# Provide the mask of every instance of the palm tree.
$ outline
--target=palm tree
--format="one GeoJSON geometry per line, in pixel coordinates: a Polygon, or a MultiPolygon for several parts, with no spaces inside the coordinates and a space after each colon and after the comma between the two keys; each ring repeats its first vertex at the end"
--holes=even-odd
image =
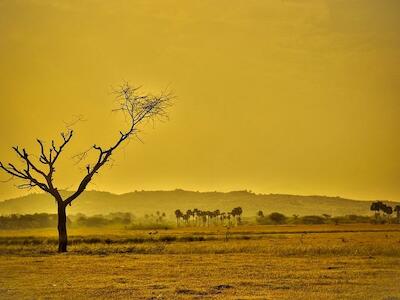
{"type": "Polygon", "coordinates": [[[195,221],[195,225],[198,226],[199,214],[200,210],[196,208],[193,210],[193,214],[195,221]]]}
{"type": "Polygon", "coordinates": [[[228,224],[229,228],[231,225],[231,217],[232,215],[229,211],[227,214],[228,224]]]}
{"type": "Polygon", "coordinates": [[[224,223],[224,221],[226,217],[226,213],[224,212],[220,214],[220,220],[222,226],[224,223]]]}
{"type": "Polygon", "coordinates": [[[216,225],[218,225],[218,221],[220,214],[220,210],[218,209],[213,212],[214,214],[215,219],[216,217],[216,225]]]}
{"type": "Polygon", "coordinates": [[[208,228],[210,224],[210,220],[212,217],[212,212],[210,211],[206,211],[207,223],[208,228]]]}
{"type": "Polygon", "coordinates": [[[187,217],[187,220],[190,224],[190,218],[193,214],[194,215],[192,211],[189,209],[189,211],[188,209],[186,213],[187,217]]]}
{"type": "Polygon", "coordinates": [[[185,222],[187,226],[190,218],[190,215],[186,213],[186,214],[183,215],[182,218],[185,222]]]}
{"type": "Polygon", "coordinates": [[[176,220],[177,218],[177,225],[179,228],[179,221],[183,216],[183,214],[178,208],[175,212],[176,220]]]}
{"type": "Polygon", "coordinates": [[[202,210],[201,214],[203,226],[206,226],[207,220],[207,212],[203,211],[202,210]]]}
{"type": "Polygon", "coordinates": [[[237,207],[236,210],[236,215],[238,216],[237,221],[238,224],[242,223],[241,222],[241,216],[243,212],[243,209],[241,207],[237,207]]]}

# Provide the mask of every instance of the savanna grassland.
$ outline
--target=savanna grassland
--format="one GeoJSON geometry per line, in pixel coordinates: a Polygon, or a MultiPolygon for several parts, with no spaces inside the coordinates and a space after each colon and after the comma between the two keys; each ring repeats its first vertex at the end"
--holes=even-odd
{"type": "Polygon", "coordinates": [[[164,230],[140,230],[83,228],[71,228],[69,253],[56,254],[57,241],[55,229],[0,231],[0,299],[62,298],[69,299],[105,298],[172,299],[278,299],[400,299],[400,225],[353,224],[349,225],[291,225],[269,226],[237,226],[228,231],[223,227],[197,228],[183,228],[164,230]]]}

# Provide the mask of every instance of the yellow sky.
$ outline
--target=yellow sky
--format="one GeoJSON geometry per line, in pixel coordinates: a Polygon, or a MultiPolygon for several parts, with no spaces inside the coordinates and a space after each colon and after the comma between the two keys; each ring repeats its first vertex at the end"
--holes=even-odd
{"type": "MultiPolygon", "coordinates": [[[[249,189],[256,192],[335,195],[363,199],[400,199],[400,98],[400,2],[396,0],[340,0],[334,1],[314,0],[243,0],[215,1],[197,0],[117,1],[0,0],[0,157],[4,162],[12,159],[10,147],[17,144],[38,151],[34,141],[38,137],[48,140],[57,136],[66,123],[81,115],[86,119],[75,126],[76,135],[57,170],[59,187],[73,189],[85,170],[74,167],[71,157],[95,144],[105,144],[117,136],[122,120],[110,112],[114,104],[110,88],[126,80],[154,93],[169,86],[178,97],[171,112],[169,121],[146,127],[141,136],[144,144],[134,140],[116,156],[113,167],[104,169],[90,188],[120,193],[144,189],[238,190],[249,189]]],[[[0,185],[0,199],[22,194],[10,183],[0,185]]]]}

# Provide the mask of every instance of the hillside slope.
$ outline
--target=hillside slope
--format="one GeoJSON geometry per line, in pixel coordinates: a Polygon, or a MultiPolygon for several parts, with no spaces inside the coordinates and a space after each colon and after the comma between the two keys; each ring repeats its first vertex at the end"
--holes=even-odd
{"type": "MultiPolygon", "coordinates": [[[[239,206],[243,208],[245,216],[254,216],[258,210],[262,210],[266,213],[277,211],[289,215],[296,214],[300,215],[321,214],[339,215],[354,214],[366,215],[371,213],[369,209],[371,202],[346,199],[337,197],[285,195],[281,194],[256,194],[245,191],[223,193],[219,192],[195,192],[179,190],[173,191],[140,191],[118,195],[106,192],[90,191],[84,192],[81,197],[68,208],[70,214],[82,213],[90,215],[99,214],[106,214],[112,212],[130,212],[139,216],[160,211],[172,216],[174,211],[178,208],[184,211],[195,208],[206,210],[214,210],[229,211],[233,208],[239,206]]],[[[56,213],[56,203],[46,194],[31,194],[26,196],[0,202],[0,214],[5,215],[15,213],[21,214],[41,212],[56,213]]]]}

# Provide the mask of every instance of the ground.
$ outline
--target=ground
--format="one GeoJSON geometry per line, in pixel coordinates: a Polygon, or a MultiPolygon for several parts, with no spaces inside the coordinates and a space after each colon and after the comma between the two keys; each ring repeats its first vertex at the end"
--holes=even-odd
{"type": "Polygon", "coordinates": [[[311,226],[249,226],[232,228],[228,235],[224,227],[196,228],[184,228],[161,231],[133,231],[121,229],[72,229],[70,252],[66,254],[55,254],[55,238],[51,235],[54,230],[0,231],[0,299],[60,298],[69,299],[107,298],[130,299],[365,299],[400,299],[400,225],[316,225],[311,226]]]}

